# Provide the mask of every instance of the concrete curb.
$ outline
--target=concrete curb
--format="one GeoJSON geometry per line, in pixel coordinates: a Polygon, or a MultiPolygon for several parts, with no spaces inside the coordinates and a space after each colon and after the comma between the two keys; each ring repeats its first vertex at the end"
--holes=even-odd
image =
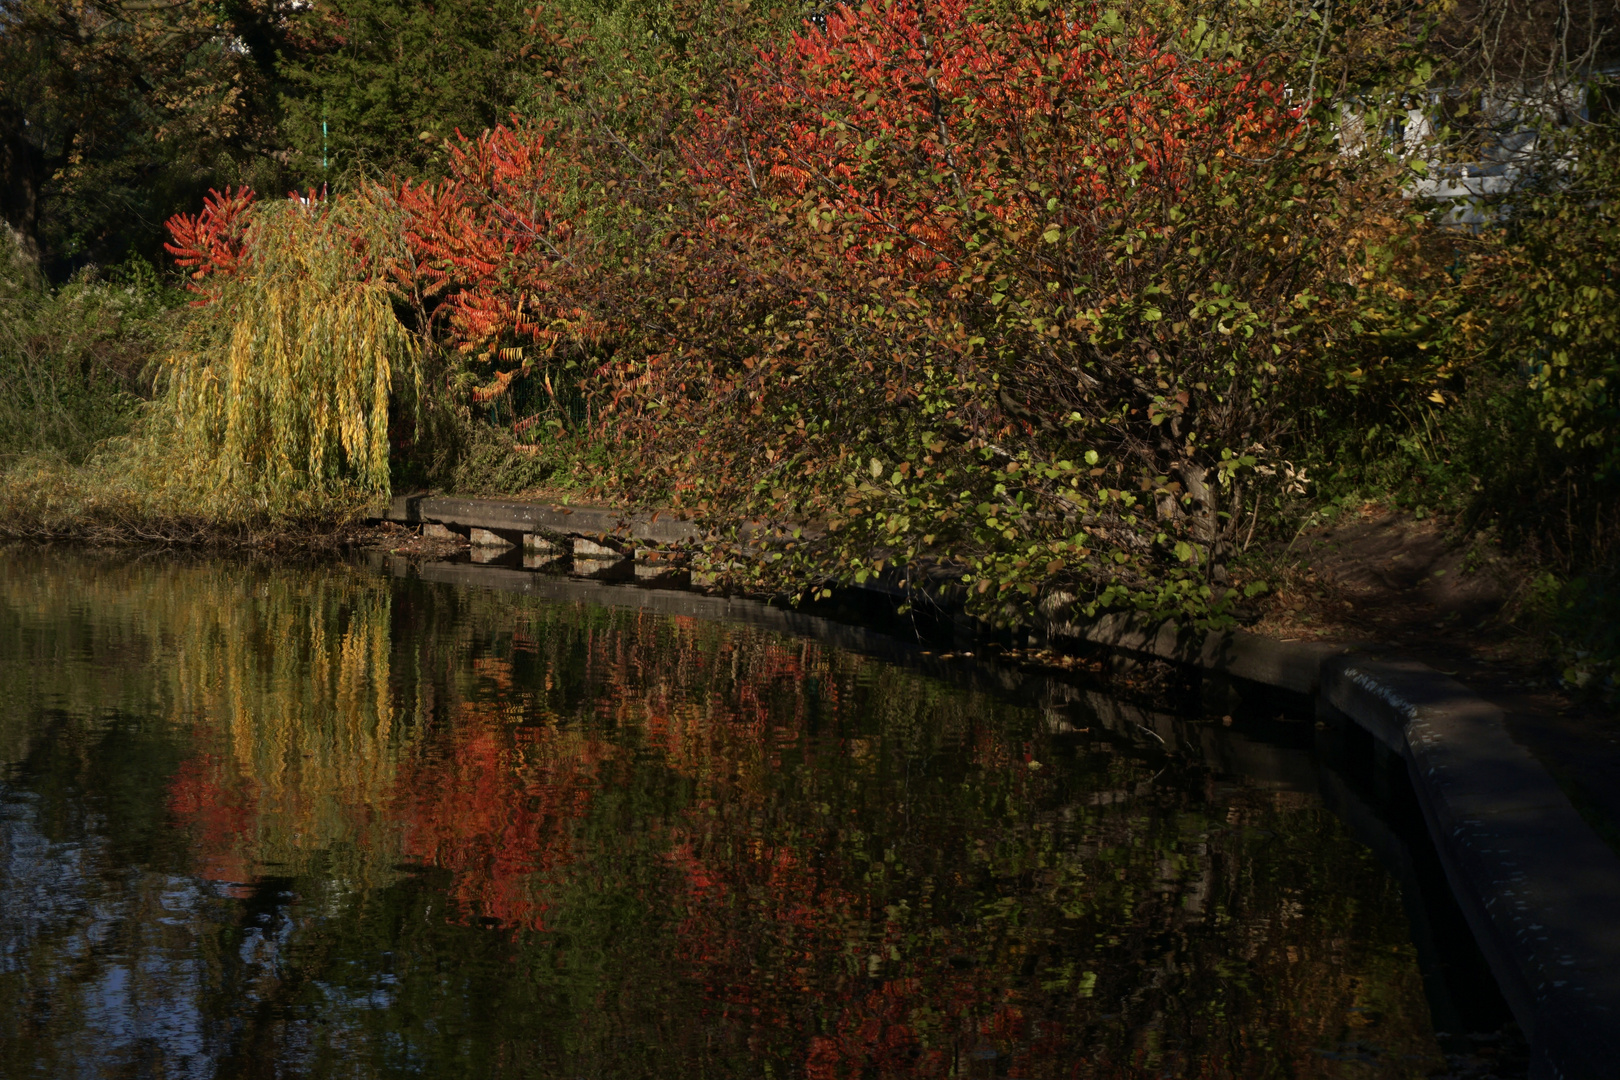
{"type": "Polygon", "coordinates": [[[1198,634],[1125,616],[1111,616],[1089,623],[1048,626],[1048,636],[1201,668],[1317,698],[1319,714],[1332,721],[1353,723],[1404,760],[1446,878],[1532,1050],[1532,1078],[1595,1080],[1620,1076],[1620,860],[1575,810],[1543,765],[1509,736],[1502,710],[1473,695],[1466,686],[1420,663],[1371,661],[1346,646],[1280,641],[1238,631],[1198,634]]]}
{"type": "Polygon", "coordinates": [[[1169,622],[1149,623],[1131,615],[1113,614],[1088,623],[1056,622],[1045,627],[1048,638],[1058,642],[1070,641],[1198,667],[1306,695],[1315,695],[1320,689],[1322,666],[1327,659],[1350,652],[1351,646],[1306,642],[1282,642],[1237,630],[1203,634],[1187,631],[1169,622]]]}
{"type": "Polygon", "coordinates": [[[1402,755],[1454,896],[1533,1050],[1533,1076],[1582,1078],[1620,1075],[1620,861],[1578,814],[1543,765],[1509,736],[1501,709],[1472,695],[1465,685],[1421,664],[1336,657],[1324,664],[1323,689],[1327,702],[1402,755]]]}

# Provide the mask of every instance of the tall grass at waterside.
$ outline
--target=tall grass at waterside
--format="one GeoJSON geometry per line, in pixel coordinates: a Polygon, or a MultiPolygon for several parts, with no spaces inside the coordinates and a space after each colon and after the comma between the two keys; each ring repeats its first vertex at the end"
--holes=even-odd
{"type": "Polygon", "coordinates": [[[103,274],[90,267],[60,287],[52,288],[20,250],[9,229],[0,228],[0,469],[10,469],[25,461],[78,465],[94,454],[104,440],[126,433],[137,416],[143,369],[175,322],[176,291],[163,287],[155,271],[142,262],[103,274]]]}

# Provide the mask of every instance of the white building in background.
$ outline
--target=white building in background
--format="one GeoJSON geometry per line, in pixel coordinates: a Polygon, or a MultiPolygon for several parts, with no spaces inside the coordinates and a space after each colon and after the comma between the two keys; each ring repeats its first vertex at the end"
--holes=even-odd
{"type": "MultiPolygon", "coordinates": [[[[1475,130],[1489,132],[1449,147],[1438,141],[1436,121],[1449,91],[1426,91],[1421,106],[1412,105],[1385,119],[1382,143],[1411,164],[1417,176],[1402,192],[1409,198],[1445,205],[1441,225],[1478,229],[1503,212],[1499,206],[1488,210],[1486,204],[1538,177],[1567,170],[1575,160],[1566,140],[1588,116],[1587,97],[1592,81],[1552,88],[1543,86],[1522,95],[1482,94],[1473,102],[1469,121],[1475,130]]],[[[1369,144],[1365,115],[1350,104],[1340,105],[1339,139],[1342,153],[1358,156],[1369,144]]],[[[1612,80],[1620,76],[1620,68],[1597,71],[1595,79],[1612,80]]]]}

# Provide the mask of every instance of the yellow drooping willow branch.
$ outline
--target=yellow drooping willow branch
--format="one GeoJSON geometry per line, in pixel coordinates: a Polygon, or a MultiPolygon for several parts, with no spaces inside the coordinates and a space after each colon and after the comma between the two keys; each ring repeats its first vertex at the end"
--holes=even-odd
{"type": "Polygon", "coordinates": [[[170,422],[177,442],[188,451],[186,484],[199,486],[210,509],[227,514],[320,512],[389,495],[389,408],[396,389],[414,397],[421,384],[420,345],[395,315],[392,291],[381,270],[398,238],[391,205],[376,195],[364,193],[323,203],[293,199],[258,207],[252,227],[251,257],[198,314],[160,370],[160,419],[170,422]]]}

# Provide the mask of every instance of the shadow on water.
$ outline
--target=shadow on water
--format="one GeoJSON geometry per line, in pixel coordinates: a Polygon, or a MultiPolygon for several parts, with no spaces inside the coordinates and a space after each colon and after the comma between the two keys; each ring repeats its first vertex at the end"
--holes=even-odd
{"type": "Polygon", "coordinates": [[[1404,762],[1361,728],[1349,725],[1320,727],[1315,750],[1321,763],[1323,800],[1400,884],[1432,1015],[1441,1044],[1449,1053],[1461,1057],[1483,1054],[1500,1062],[1501,1074],[1523,1073],[1528,1068],[1528,1049],[1452,891],[1434,847],[1404,762]]]}
{"type": "Polygon", "coordinates": [[[1203,677],[1200,694],[1209,702],[1203,712],[1230,711],[1225,750],[1207,748],[1204,760],[1233,774],[1312,789],[1398,884],[1437,1038],[1447,1055],[1451,1076],[1523,1076],[1528,1069],[1528,1047],[1455,898],[1435,848],[1404,761],[1358,725],[1314,720],[1317,704],[1308,696],[1245,680],[1203,677]],[[1245,744],[1266,749],[1259,753],[1231,749],[1245,744]]]}
{"type": "Polygon", "coordinates": [[[367,566],[284,567],[13,552],[0,576],[0,1076],[763,1076],[1396,1077],[1486,1073],[1449,1037],[1495,1031],[1447,912],[1436,906],[1396,791],[1309,724],[1239,711],[1230,727],[988,663],[966,668],[865,628],[701,596],[575,585],[499,567],[425,567],[392,579],[367,566]]]}

